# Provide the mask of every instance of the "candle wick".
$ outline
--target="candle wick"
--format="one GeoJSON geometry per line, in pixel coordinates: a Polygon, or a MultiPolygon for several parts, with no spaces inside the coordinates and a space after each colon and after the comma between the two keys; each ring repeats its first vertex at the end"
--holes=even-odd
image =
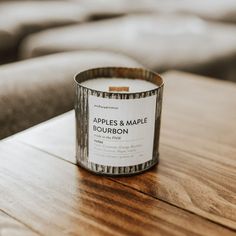
{"type": "Polygon", "coordinates": [[[125,86],[109,86],[109,92],[129,92],[129,87],[125,86]]]}

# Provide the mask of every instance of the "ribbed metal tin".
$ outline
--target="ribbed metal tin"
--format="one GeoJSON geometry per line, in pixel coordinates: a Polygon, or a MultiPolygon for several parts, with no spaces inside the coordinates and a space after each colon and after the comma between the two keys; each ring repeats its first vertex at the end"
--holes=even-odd
{"type": "Polygon", "coordinates": [[[109,67],[104,68],[98,68],[87,70],[78,74],[75,76],[76,88],[75,108],[76,122],[76,154],[77,164],[82,167],[97,174],[115,176],[136,174],[147,170],[159,162],[159,143],[160,129],[162,105],[163,89],[163,80],[159,75],[153,72],[140,68],[109,67]],[[156,102],[155,125],[154,135],[153,154],[152,160],[136,165],[122,167],[101,165],[88,161],[88,153],[89,133],[88,128],[89,124],[88,99],[89,95],[105,98],[116,99],[137,99],[155,95],[156,93],[156,102]],[[151,82],[158,86],[156,89],[135,93],[128,93],[106,92],[94,90],[81,85],[82,82],[92,79],[101,78],[117,78],[140,79],[146,80],[151,82]]]}

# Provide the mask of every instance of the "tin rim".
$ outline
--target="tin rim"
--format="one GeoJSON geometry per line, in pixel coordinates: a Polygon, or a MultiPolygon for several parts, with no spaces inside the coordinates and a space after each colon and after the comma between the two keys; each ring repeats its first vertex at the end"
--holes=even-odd
{"type": "Polygon", "coordinates": [[[74,76],[74,80],[77,86],[81,87],[90,91],[94,91],[98,93],[105,93],[111,95],[115,95],[119,94],[128,95],[141,94],[151,92],[158,90],[165,85],[162,77],[157,73],[153,71],[142,68],[134,67],[96,67],[98,68],[89,69],[78,73],[74,76]],[[140,92],[136,92],[130,93],[124,92],[120,93],[116,92],[104,91],[93,89],[83,85],[80,84],[83,82],[91,79],[102,78],[100,77],[105,78],[114,78],[112,77],[127,79],[138,79],[148,81],[156,85],[158,87],[157,88],[149,90],[145,90],[140,92]]]}

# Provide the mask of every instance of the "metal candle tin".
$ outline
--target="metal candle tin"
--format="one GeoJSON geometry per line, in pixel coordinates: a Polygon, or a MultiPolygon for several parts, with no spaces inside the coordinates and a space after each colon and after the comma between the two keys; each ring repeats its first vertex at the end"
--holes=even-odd
{"type": "Polygon", "coordinates": [[[76,157],[78,165],[94,173],[98,174],[114,176],[137,174],[146,170],[158,163],[159,157],[159,142],[162,104],[163,90],[163,80],[158,74],[141,68],[106,67],[87,70],[78,74],[75,76],[76,88],[75,108],[76,122],[76,157]],[[156,89],[134,93],[123,93],[100,91],[83,86],[81,83],[95,78],[104,78],[108,79],[115,78],[121,78],[145,80],[157,85],[156,89]],[[118,135],[104,135],[95,132],[103,129],[91,124],[91,122],[103,121],[109,122],[109,112],[111,112],[112,118],[112,124],[127,125],[127,131],[131,134],[123,134],[133,136],[132,132],[143,136],[143,142],[141,138],[139,143],[135,144],[135,139],[128,141],[125,139],[122,143],[122,138],[118,135]],[[124,118],[114,121],[114,114],[117,103],[126,106],[126,102],[130,108],[128,113],[131,115],[136,112],[144,112],[141,110],[150,109],[154,112],[153,119],[145,117],[146,124],[136,124],[142,119],[133,122],[131,127],[131,121],[125,119],[128,114],[123,114],[117,113],[117,116],[124,118]],[[97,112],[92,109],[110,108],[108,106],[93,105],[91,101],[95,100],[101,101],[103,105],[103,100],[109,104],[114,104],[114,109],[110,111],[105,109],[101,118],[96,116],[97,112]],[[133,112],[131,108],[142,102],[142,104],[151,99],[153,108],[148,108],[144,105],[133,112]],[[150,149],[148,149],[142,146],[152,135],[153,132],[153,139],[149,140],[150,149]],[[145,127],[154,127],[152,132],[146,131],[145,127]],[[148,160],[143,150],[147,150],[150,156],[148,160]],[[123,149],[128,152],[119,156],[123,149]],[[132,153],[137,153],[137,159],[141,158],[139,162],[132,153]],[[121,139],[118,141],[110,139],[114,138],[121,139]],[[151,122],[154,124],[147,124],[151,122]],[[100,140],[105,140],[104,142],[100,140]],[[104,155],[102,154],[104,150],[104,155]]]}

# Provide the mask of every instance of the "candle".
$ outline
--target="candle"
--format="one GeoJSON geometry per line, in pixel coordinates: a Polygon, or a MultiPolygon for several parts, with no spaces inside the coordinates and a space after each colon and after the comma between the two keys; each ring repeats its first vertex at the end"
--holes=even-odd
{"type": "Polygon", "coordinates": [[[81,166],[95,173],[107,175],[129,175],[138,173],[146,170],[158,163],[159,155],[158,148],[159,144],[160,122],[162,98],[163,86],[163,82],[160,76],[152,72],[147,71],[143,69],[125,68],[108,68],[90,69],[75,76],[76,86],[76,101],[75,105],[77,137],[76,144],[76,153],[77,163],[81,166]]]}

